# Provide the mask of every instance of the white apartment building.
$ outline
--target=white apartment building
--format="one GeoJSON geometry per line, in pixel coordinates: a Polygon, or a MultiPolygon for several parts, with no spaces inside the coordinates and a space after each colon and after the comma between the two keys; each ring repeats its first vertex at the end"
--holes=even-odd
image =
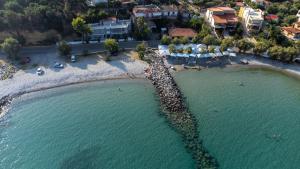
{"type": "Polygon", "coordinates": [[[256,33],[260,31],[263,25],[264,20],[263,13],[264,12],[259,9],[254,9],[250,7],[242,7],[240,8],[239,17],[241,17],[244,23],[248,33],[256,33]]]}
{"type": "Polygon", "coordinates": [[[211,7],[213,8],[208,8],[205,16],[211,27],[215,29],[235,29],[237,25],[238,21],[238,17],[236,16],[236,12],[233,8],[227,7],[211,7]]]}
{"type": "Polygon", "coordinates": [[[89,24],[92,30],[91,36],[90,34],[91,39],[95,40],[95,39],[99,40],[109,38],[124,38],[128,37],[130,32],[131,32],[131,20],[118,20],[115,18],[108,18],[110,19],[102,20],[98,23],[89,24]]]}

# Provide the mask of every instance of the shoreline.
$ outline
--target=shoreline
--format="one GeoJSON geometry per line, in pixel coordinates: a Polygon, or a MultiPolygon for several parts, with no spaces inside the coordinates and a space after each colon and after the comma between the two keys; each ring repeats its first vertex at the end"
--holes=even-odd
{"type": "Polygon", "coordinates": [[[133,80],[142,79],[147,80],[145,76],[140,74],[141,75],[133,75],[136,77],[125,76],[127,75],[121,76],[108,78],[90,79],[92,80],[77,81],[75,82],[62,84],[39,88],[31,90],[18,93],[14,93],[13,95],[7,95],[3,97],[0,98],[0,120],[4,117],[9,109],[9,107],[13,100],[23,95],[36,92],[40,92],[46,90],[53,89],[57,88],[70,86],[88,83],[97,82],[111,81],[120,80],[133,80]]]}
{"type": "Polygon", "coordinates": [[[13,78],[0,81],[0,119],[5,115],[12,100],[17,97],[22,95],[28,93],[36,92],[54,88],[72,85],[97,81],[113,80],[124,79],[141,79],[145,78],[144,70],[148,67],[147,63],[143,61],[137,60],[121,59],[108,62],[101,60],[97,59],[87,58],[79,62],[70,64],[66,64],[64,69],[57,69],[47,66],[42,66],[42,68],[45,72],[45,74],[41,76],[36,75],[36,68],[32,68],[23,70],[18,70],[13,77],[13,78]]]}
{"type": "MultiPolygon", "coordinates": [[[[102,70],[98,67],[99,71],[97,72],[93,72],[89,69],[83,70],[87,73],[78,75],[73,72],[71,74],[67,74],[68,78],[64,79],[65,76],[60,77],[59,72],[55,72],[55,74],[51,74],[51,81],[42,81],[36,80],[39,82],[33,81],[27,85],[26,82],[31,80],[22,77],[26,75],[32,73],[25,72],[15,78],[6,80],[0,82],[0,87],[5,86],[14,85],[17,89],[12,88],[4,93],[0,93],[0,119],[5,116],[9,106],[10,102],[15,98],[20,96],[24,94],[41,91],[54,88],[86,83],[100,81],[110,80],[133,79],[146,79],[144,71],[148,66],[148,64],[144,62],[140,61],[133,61],[133,63],[129,69],[124,70],[120,71],[112,69],[113,67],[113,63],[108,64],[112,70],[108,71],[102,70]],[[17,81],[21,79],[22,82],[17,81]],[[17,79],[14,82],[13,79],[17,79]],[[2,84],[5,81],[6,83],[2,84]],[[63,81],[59,81],[63,79],[63,81]]],[[[291,77],[295,78],[300,79],[300,66],[296,68],[296,65],[292,65],[285,63],[264,58],[260,58],[253,56],[240,56],[236,58],[238,61],[232,61],[230,65],[220,66],[218,68],[242,67],[243,68],[253,68],[255,69],[264,68],[279,72],[291,77]],[[245,65],[238,62],[239,60],[245,58],[249,60],[249,64],[245,65]]],[[[190,70],[192,69],[181,69],[174,72],[181,71],[190,70]]],[[[40,77],[34,74],[34,78],[37,79],[40,77]]],[[[121,61],[111,61],[114,62],[123,62],[121,61]]],[[[203,69],[211,69],[209,67],[203,69]]],[[[82,69],[78,71],[81,73],[82,69]]]]}

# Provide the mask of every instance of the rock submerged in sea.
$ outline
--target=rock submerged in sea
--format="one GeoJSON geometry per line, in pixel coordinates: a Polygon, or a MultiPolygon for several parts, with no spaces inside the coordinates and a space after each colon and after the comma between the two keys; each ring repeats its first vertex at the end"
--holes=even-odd
{"type": "Polygon", "coordinates": [[[182,135],[182,137],[185,147],[195,161],[196,168],[203,169],[215,169],[219,167],[215,159],[207,152],[203,146],[201,141],[198,135],[196,118],[188,111],[186,106],[181,92],[172,76],[169,71],[168,67],[164,63],[163,58],[159,56],[156,52],[150,49],[146,49],[145,55],[150,61],[150,68],[146,71],[148,79],[150,80],[155,87],[165,111],[164,110],[163,114],[175,130],[182,135]]]}

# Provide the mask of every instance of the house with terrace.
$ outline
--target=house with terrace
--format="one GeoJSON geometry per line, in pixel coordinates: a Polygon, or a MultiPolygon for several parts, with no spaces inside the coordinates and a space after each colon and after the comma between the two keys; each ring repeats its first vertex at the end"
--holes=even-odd
{"type": "Polygon", "coordinates": [[[239,17],[241,17],[248,33],[256,33],[260,31],[263,25],[264,19],[263,15],[263,11],[259,9],[254,9],[250,7],[246,6],[248,7],[241,7],[239,13],[239,17]]]}
{"type": "Polygon", "coordinates": [[[185,37],[189,39],[190,40],[196,36],[197,36],[197,32],[190,28],[171,28],[168,33],[171,38],[181,38],[185,37]]]}
{"type": "Polygon", "coordinates": [[[158,6],[154,5],[150,4],[152,5],[139,5],[134,7],[132,11],[134,18],[144,17],[146,19],[160,19],[162,16],[162,12],[160,8],[158,6]]]}
{"type": "Polygon", "coordinates": [[[134,18],[143,17],[146,19],[159,19],[163,18],[170,19],[176,19],[178,15],[179,12],[177,6],[175,5],[163,5],[159,7],[151,4],[152,5],[143,5],[135,6],[132,11],[134,18]]]}
{"type": "Polygon", "coordinates": [[[99,21],[99,23],[88,24],[91,28],[92,32],[90,35],[90,37],[92,40],[96,40],[101,41],[102,39],[111,38],[122,39],[120,38],[126,39],[129,35],[131,32],[131,20],[119,20],[115,17],[112,17],[107,19],[99,21]]]}
{"type": "Polygon", "coordinates": [[[300,22],[297,22],[295,23],[291,26],[287,27],[283,27],[281,28],[283,35],[284,35],[288,38],[292,40],[300,40],[300,22]]]}
{"type": "Polygon", "coordinates": [[[224,30],[235,30],[238,23],[238,17],[236,16],[236,12],[233,8],[227,7],[214,7],[212,8],[208,8],[205,16],[207,21],[213,29],[224,30]]]}

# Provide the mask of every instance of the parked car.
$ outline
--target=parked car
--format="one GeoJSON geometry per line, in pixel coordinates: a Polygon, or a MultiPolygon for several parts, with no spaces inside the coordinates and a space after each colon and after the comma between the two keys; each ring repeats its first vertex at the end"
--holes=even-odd
{"type": "Polygon", "coordinates": [[[54,65],[54,68],[64,68],[64,65],[58,62],[57,61],[54,65]]]}
{"type": "Polygon", "coordinates": [[[71,57],[71,62],[74,62],[72,63],[76,62],[76,57],[77,56],[73,55],[71,57]]]}
{"type": "Polygon", "coordinates": [[[44,70],[43,72],[42,68],[37,68],[36,74],[40,76],[44,74],[44,70]]]}

